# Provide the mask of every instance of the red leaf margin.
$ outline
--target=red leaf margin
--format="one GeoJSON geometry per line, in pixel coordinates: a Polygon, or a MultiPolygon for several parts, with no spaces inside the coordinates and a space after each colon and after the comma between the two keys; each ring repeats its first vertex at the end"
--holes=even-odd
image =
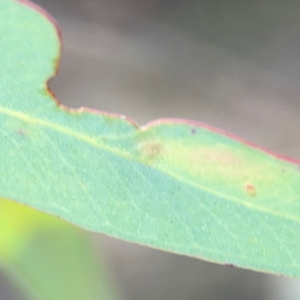
{"type": "Polygon", "coordinates": [[[109,113],[98,109],[94,109],[86,107],[75,108],[71,108],[63,104],[58,100],[53,92],[49,87],[49,82],[59,71],[59,66],[62,53],[62,35],[57,22],[46,10],[42,8],[38,5],[33,3],[29,0],[13,0],[15,1],[28,6],[42,14],[46,18],[52,23],[55,28],[58,38],[60,42],[60,49],[56,61],[53,74],[50,77],[46,83],[46,91],[56,103],[57,106],[64,110],[66,110],[71,113],[83,113],[88,112],[93,114],[104,115],[113,118],[118,119],[122,119],[126,121],[132,125],[136,130],[146,130],[152,127],[158,126],[162,124],[177,124],[188,125],[194,127],[198,127],[206,130],[226,137],[245,145],[258,150],[274,157],[278,159],[289,163],[294,164],[300,167],[300,160],[292,158],[285,156],[264,148],[252,142],[250,142],[233,134],[227,132],[223,130],[207,124],[202,122],[192,120],[176,118],[167,118],[154,120],[149,122],[142,126],[140,126],[137,122],[130,118],[121,114],[109,113]]]}

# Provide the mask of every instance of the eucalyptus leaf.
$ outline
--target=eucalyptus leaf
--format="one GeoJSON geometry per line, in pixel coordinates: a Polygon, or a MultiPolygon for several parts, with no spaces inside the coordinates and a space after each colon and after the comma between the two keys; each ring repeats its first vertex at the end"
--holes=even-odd
{"type": "Polygon", "coordinates": [[[183,120],[159,120],[141,127],[132,121],[120,116],[83,108],[76,110],[66,108],[54,100],[45,83],[54,73],[60,53],[60,39],[56,28],[46,16],[28,6],[9,0],[0,0],[0,132],[1,149],[0,158],[0,195],[5,198],[24,203],[44,212],[56,215],[83,228],[160,249],[224,264],[296,277],[300,277],[300,182],[299,163],[274,155],[200,123],[183,120]]]}

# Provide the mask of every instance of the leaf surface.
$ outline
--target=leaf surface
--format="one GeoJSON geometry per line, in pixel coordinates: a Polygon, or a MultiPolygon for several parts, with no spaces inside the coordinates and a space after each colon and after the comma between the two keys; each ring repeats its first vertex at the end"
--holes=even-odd
{"type": "Polygon", "coordinates": [[[65,108],[54,101],[45,83],[53,74],[60,54],[60,41],[56,29],[46,17],[29,7],[10,0],[0,0],[0,126],[1,151],[0,156],[0,193],[2,197],[27,204],[39,210],[56,215],[83,228],[157,248],[220,263],[229,264],[262,271],[300,277],[300,176],[298,163],[268,153],[197,122],[178,120],[159,120],[142,127],[123,117],[86,109],[73,110],[65,108]]]}

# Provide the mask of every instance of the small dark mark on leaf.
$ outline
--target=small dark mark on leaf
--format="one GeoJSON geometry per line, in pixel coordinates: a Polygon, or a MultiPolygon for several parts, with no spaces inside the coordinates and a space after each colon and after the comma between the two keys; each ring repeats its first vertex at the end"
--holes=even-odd
{"type": "Polygon", "coordinates": [[[20,136],[26,136],[27,135],[25,131],[21,128],[17,128],[19,129],[17,131],[20,136]]]}
{"type": "Polygon", "coordinates": [[[229,263],[227,263],[224,265],[228,267],[233,267],[234,269],[235,265],[231,263],[227,264],[229,263]]]}

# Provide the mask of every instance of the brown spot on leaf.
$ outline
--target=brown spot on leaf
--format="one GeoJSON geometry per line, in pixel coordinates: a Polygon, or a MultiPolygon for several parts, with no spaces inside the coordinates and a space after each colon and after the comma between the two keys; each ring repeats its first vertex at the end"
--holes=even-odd
{"type": "Polygon", "coordinates": [[[161,155],[163,147],[161,142],[157,141],[153,140],[155,141],[147,141],[139,144],[139,150],[143,157],[147,159],[147,161],[151,161],[161,155]]]}
{"type": "Polygon", "coordinates": [[[251,184],[246,184],[245,187],[247,194],[253,197],[256,196],[257,191],[256,190],[255,186],[254,186],[251,184]]]}

